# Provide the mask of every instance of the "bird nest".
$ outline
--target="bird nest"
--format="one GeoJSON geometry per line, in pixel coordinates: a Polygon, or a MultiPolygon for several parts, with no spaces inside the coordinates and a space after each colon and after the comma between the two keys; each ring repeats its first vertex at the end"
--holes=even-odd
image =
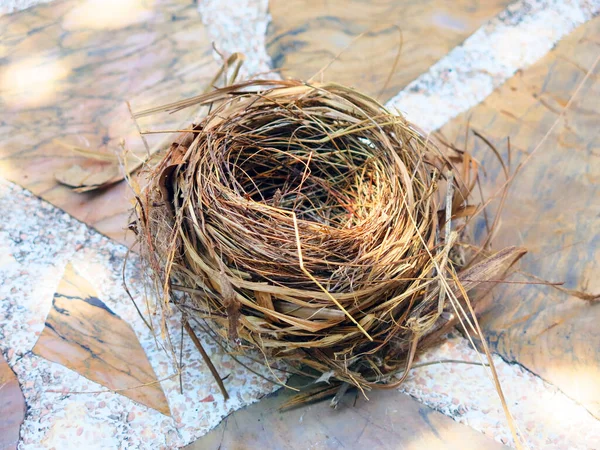
{"type": "Polygon", "coordinates": [[[233,85],[162,108],[171,111],[194,105],[210,106],[207,116],[181,134],[158,163],[148,170],[148,185],[137,200],[137,227],[140,249],[149,265],[166,304],[178,306],[186,318],[205,319],[222,344],[232,352],[260,352],[268,365],[283,360],[289,369],[367,389],[396,386],[403,381],[418,350],[436,342],[472,309],[466,292],[503,271],[524,252],[511,248],[490,256],[464,245],[461,222],[481,209],[468,205],[468,196],[475,182],[477,166],[467,154],[436,143],[400,115],[392,113],[372,98],[338,84],[307,84],[296,80],[274,81],[261,80],[233,85]]]}

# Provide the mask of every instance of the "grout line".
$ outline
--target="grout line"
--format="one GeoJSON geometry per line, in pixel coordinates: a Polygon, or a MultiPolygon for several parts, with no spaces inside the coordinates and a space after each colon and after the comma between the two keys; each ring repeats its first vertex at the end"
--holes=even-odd
{"type": "Polygon", "coordinates": [[[570,33],[573,29],[589,20],[600,11],[600,0],[519,0],[482,27],[429,69],[388,102],[386,106],[400,111],[427,132],[434,131],[456,116],[481,102],[516,72],[540,59],[563,37],[570,33]]]}
{"type": "MultiPolygon", "coordinates": [[[[517,0],[454,49],[389,101],[386,105],[403,113],[426,132],[434,131],[451,119],[482,101],[516,72],[540,59],[562,38],[600,12],[600,0],[517,0]]],[[[270,19],[268,12],[268,0],[225,2],[218,0],[205,0],[199,4],[199,10],[212,40],[217,43],[220,50],[228,54],[238,51],[245,53],[247,58],[242,77],[267,72],[271,67],[271,61],[266,49],[266,33],[270,19]]],[[[270,73],[268,77],[278,77],[277,73],[270,73]]]]}
{"type": "MultiPolygon", "coordinates": [[[[272,70],[271,65],[271,60],[266,50],[266,40],[267,28],[271,18],[268,12],[268,0],[238,0],[234,1],[212,0],[204,0],[199,2],[198,9],[210,38],[215,44],[218,50],[226,56],[235,52],[240,52],[245,55],[246,59],[240,71],[240,80],[258,74],[263,74],[272,70]]],[[[279,78],[278,74],[270,72],[266,78],[279,78]]],[[[219,55],[214,53],[217,61],[221,62],[219,55]]]]}
{"type": "Polygon", "coordinates": [[[0,0],[0,16],[10,14],[29,8],[38,4],[48,3],[53,0],[0,0]]]}

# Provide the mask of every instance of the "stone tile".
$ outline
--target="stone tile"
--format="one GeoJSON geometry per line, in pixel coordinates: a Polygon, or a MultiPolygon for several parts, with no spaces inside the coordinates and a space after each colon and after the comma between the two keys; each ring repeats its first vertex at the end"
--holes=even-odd
{"type": "MultiPolygon", "coordinates": [[[[419,403],[412,398],[395,390],[376,390],[368,393],[369,401],[353,392],[346,395],[336,410],[330,408],[327,401],[282,412],[279,408],[295,392],[288,390],[281,390],[256,404],[240,410],[227,417],[218,427],[186,448],[186,450],[204,450],[257,448],[304,449],[362,449],[366,448],[439,449],[500,449],[505,447],[466,426],[460,424],[432,409],[419,403]]],[[[299,386],[311,381],[294,377],[289,384],[299,386]]]]}
{"type": "Polygon", "coordinates": [[[24,398],[19,385],[18,380],[1,353],[0,354],[0,449],[5,450],[16,450],[19,439],[19,431],[25,415],[26,409],[24,398]]]}
{"type": "MultiPolygon", "coordinates": [[[[501,219],[501,226],[493,242],[499,249],[510,243],[528,248],[530,253],[521,260],[521,269],[550,281],[564,281],[566,289],[584,290],[592,294],[600,295],[600,244],[596,236],[600,225],[600,142],[597,125],[600,119],[600,66],[596,66],[562,118],[561,113],[600,54],[600,18],[594,18],[561,41],[554,50],[536,64],[519,72],[483,102],[443,127],[442,134],[463,148],[466,123],[494,144],[504,159],[508,160],[508,137],[511,149],[510,169],[512,173],[521,162],[529,160],[513,181],[501,219]]],[[[510,361],[517,361],[587,407],[596,417],[600,417],[600,333],[596,325],[600,319],[600,310],[593,300],[584,300],[547,286],[502,285],[482,306],[486,311],[482,318],[482,324],[494,350],[510,361]]],[[[488,175],[482,178],[484,196],[493,196],[506,180],[497,159],[485,144],[471,135],[467,145],[486,169],[488,175]]],[[[474,225],[475,236],[486,228],[481,216],[474,225]]],[[[490,205],[492,215],[498,204],[497,200],[490,205]]]]}
{"type": "Polygon", "coordinates": [[[269,11],[272,17],[267,40],[267,50],[273,61],[274,68],[280,69],[283,75],[307,80],[327,66],[323,79],[354,87],[384,102],[388,100],[487,21],[510,4],[510,0],[497,0],[482,2],[462,1],[448,2],[433,0],[419,2],[384,0],[371,1],[365,0],[314,2],[308,8],[303,0],[270,0],[269,11]],[[393,67],[399,51],[400,57],[396,67],[393,67]],[[363,33],[362,38],[354,39],[363,33]]]}
{"type": "MultiPolygon", "coordinates": [[[[124,272],[131,292],[147,319],[151,317],[156,336],[144,324],[123,288],[123,266],[127,249],[17,186],[0,179],[0,210],[5,212],[0,224],[0,348],[19,380],[28,408],[21,432],[20,448],[24,450],[46,448],[118,448],[123,445],[141,449],[178,448],[205,434],[232,411],[255,401],[274,389],[274,385],[262,378],[273,376],[260,362],[244,361],[255,373],[239,365],[209,338],[197,330],[203,345],[222,376],[231,398],[225,403],[208,369],[190,338],[182,335],[177,313],[166,322],[162,322],[157,303],[147,288],[141,260],[131,253],[124,272]],[[88,281],[104,304],[133,329],[161,385],[169,404],[171,417],[135,402],[59,364],[35,355],[31,351],[44,329],[46,318],[52,308],[53,298],[69,261],[75,266],[79,274],[88,281]],[[182,351],[182,391],[177,366],[182,344],[182,351]],[[163,324],[170,334],[173,349],[161,331],[163,324]]],[[[95,308],[96,312],[102,314],[103,310],[95,308]]]]}
{"type": "Polygon", "coordinates": [[[132,328],[110,309],[98,297],[90,283],[78,274],[72,265],[68,264],[53,299],[52,307],[46,319],[44,329],[32,351],[37,355],[60,364],[105,387],[166,415],[170,415],[168,402],[151,365],[132,328]]]}
{"type": "MultiPolygon", "coordinates": [[[[86,160],[64,146],[69,145],[108,153],[121,152],[121,139],[132,154],[144,154],[145,149],[124,102],[130,101],[134,111],[200,93],[218,69],[204,26],[194,4],[183,0],[161,0],[151,3],[140,0],[105,1],[101,0],[67,0],[43,5],[0,18],[0,101],[3,105],[2,138],[0,145],[0,175],[19,184],[118,241],[124,242],[132,193],[123,181],[105,189],[100,193],[78,194],[57,182],[56,175],[76,165],[90,172],[90,178],[104,171],[117,180],[122,172],[118,164],[86,160]]],[[[174,129],[193,114],[188,110],[174,115],[162,114],[156,122],[150,117],[140,122],[142,128],[174,129]]],[[[149,145],[153,146],[165,139],[164,135],[148,136],[149,145]]]]}

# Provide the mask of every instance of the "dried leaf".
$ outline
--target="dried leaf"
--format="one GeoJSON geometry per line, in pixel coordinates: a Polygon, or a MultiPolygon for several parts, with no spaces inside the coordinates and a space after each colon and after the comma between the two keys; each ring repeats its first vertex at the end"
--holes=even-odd
{"type": "MultiPolygon", "coordinates": [[[[221,290],[221,294],[223,298],[223,303],[227,311],[228,323],[228,336],[230,341],[236,345],[240,345],[241,343],[238,333],[238,328],[240,313],[240,309],[241,305],[237,298],[235,291],[232,285],[224,271],[224,266],[222,266],[221,275],[219,279],[221,290]]],[[[223,263],[219,260],[221,264],[223,263]]]]}
{"type": "Polygon", "coordinates": [[[62,184],[72,187],[78,192],[84,192],[105,187],[122,179],[120,168],[118,164],[104,162],[93,164],[88,163],[84,166],[80,165],[73,165],[64,170],[55,173],[56,180],[62,184]]]}

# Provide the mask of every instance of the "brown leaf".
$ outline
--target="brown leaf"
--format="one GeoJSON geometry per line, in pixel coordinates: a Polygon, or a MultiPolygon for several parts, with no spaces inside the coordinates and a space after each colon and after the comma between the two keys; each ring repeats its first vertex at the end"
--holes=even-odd
{"type": "MultiPolygon", "coordinates": [[[[495,280],[503,274],[522,257],[527,253],[527,249],[516,247],[507,247],[477,263],[460,273],[459,276],[464,289],[467,292],[488,280],[495,280]]],[[[457,295],[460,293],[457,290],[457,295]]]]}
{"type": "Polygon", "coordinates": [[[181,136],[173,143],[171,145],[168,153],[164,160],[162,169],[160,175],[158,184],[162,197],[169,209],[173,212],[172,200],[173,194],[171,187],[171,177],[176,169],[184,162],[184,157],[188,148],[191,144],[194,137],[194,133],[188,133],[181,136]]]}

